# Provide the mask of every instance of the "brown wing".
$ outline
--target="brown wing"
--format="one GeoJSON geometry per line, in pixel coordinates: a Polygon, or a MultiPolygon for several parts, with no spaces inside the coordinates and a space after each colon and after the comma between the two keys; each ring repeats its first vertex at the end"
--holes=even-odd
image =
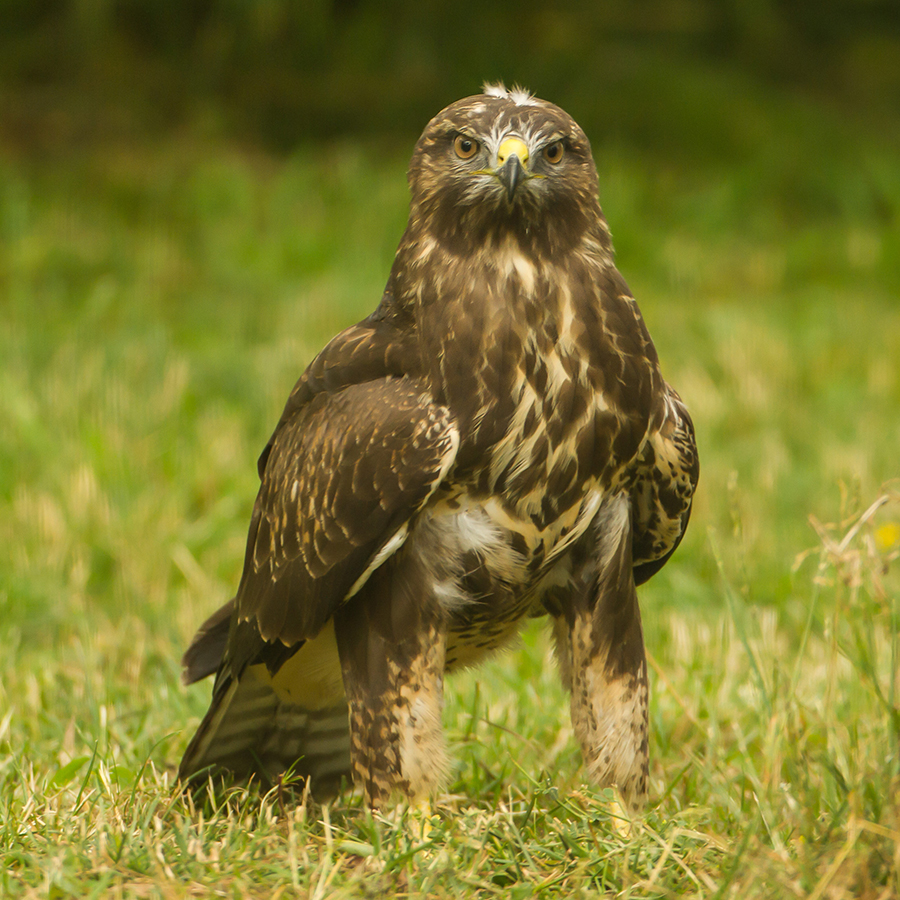
{"type": "Polygon", "coordinates": [[[221,664],[228,642],[230,627],[236,600],[232,599],[209,617],[199,628],[181,659],[183,669],[182,676],[183,683],[187,685],[192,684],[215,673],[221,664]]]}
{"type": "Polygon", "coordinates": [[[265,779],[298,763],[296,771],[323,784],[348,772],[349,741],[346,704],[340,684],[329,673],[341,670],[333,630],[324,627],[339,608],[404,541],[410,521],[426,503],[453,463],[460,436],[445,407],[433,404],[419,379],[387,377],[316,394],[279,427],[272,442],[252,519],[242,579],[236,597],[204,625],[183,659],[188,682],[218,669],[210,708],[185,752],[178,774],[185,782],[211,766],[222,766],[241,776],[256,774],[265,779]]]}
{"type": "Polygon", "coordinates": [[[382,560],[402,544],[410,518],[422,507],[446,473],[456,453],[459,435],[445,408],[432,403],[419,379],[388,378],[345,387],[336,393],[318,392],[275,432],[252,518],[243,575],[236,598],[236,620],[254,625],[263,641],[290,646],[317,633],[338,607],[382,560]]]}
{"type": "Polygon", "coordinates": [[[636,478],[631,493],[633,528],[633,559],[635,583],[642,584],[663,567],[674,552],[681,540],[689,521],[693,496],[699,477],[699,462],[692,420],[682,400],[672,388],[666,385],[665,412],[661,425],[651,434],[635,467],[636,478]]]}
{"type": "MultiPolygon", "coordinates": [[[[258,469],[262,485],[251,525],[251,537],[258,531],[263,495],[267,494],[271,502],[277,503],[277,488],[273,474],[267,474],[268,462],[274,446],[281,438],[282,432],[291,433],[294,443],[310,413],[306,406],[321,394],[336,395],[348,387],[395,377],[417,377],[420,367],[415,328],[410,319],[395,302],[389,282],[378,309],[363,321],[342,331],[318,354],[299,379],[290,395],[274,432],[259,458],[258,469]]],[[[221,663],[226,647],[235,642],[230,636],[237,622],[231,622],[239,598],[235,598],[212,615],[199,629],[182,659],[185,683],[192,683],[214,673],[221,663]]]]}

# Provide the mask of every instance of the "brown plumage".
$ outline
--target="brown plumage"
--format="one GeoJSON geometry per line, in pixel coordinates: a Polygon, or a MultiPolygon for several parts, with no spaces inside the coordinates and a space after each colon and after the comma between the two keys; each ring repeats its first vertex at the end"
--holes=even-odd
{"type": "Polygon", "coordinates": [[[597,198],[598,183],[587,137],[569,115],[550,103],[497,86],[451,105],[430,122],[415,148],[410,168],[411,212],[381,303],[371,316],[337,336],[303,373],[258,464],[262,483],[253,513],[244,568],[236,597],[203,626],[184,657],[186,682],[217,672],[212,703],[180,766],[184,780],[215,766],[269,780],[290,767],[325,789],[350,772],[376,806],[396,792],[415,798],[436,790],[447,768],[440,718],[444,672],[473,663],[510,638],[526,615],[549,614],[572,715],[589,774],[599,785],[616,785],[632,806],[646,798],[648,769],[647,674],[636,588],[668,561],[687,525],[699,468],[690,417],[679,397],[662,378],[655,349],[633,298],[613,263],[611,238],[597,198]]]}

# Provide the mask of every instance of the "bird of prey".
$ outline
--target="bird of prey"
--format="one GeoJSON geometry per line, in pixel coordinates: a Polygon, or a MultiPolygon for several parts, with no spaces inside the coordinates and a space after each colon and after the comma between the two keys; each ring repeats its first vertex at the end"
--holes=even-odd
{"type": "Polygon", "coordinates": [[[487,84],[481,94],[455,102],[432,119],[416,145],[409,169],[410,213],[380,304],[368,318],[338,334],[303,372],[259,461],[260,488],[252,515],[243,572],[236,596],[202,626],[183,659],[187,684],[215,672],[211,706],[184,755],[179,774],[186,782],[219,769],[271,782],[287,771],[310,778],[313,790],[330,790],[350,773],[374,807],[397,796],[426,801],[449,771],[441,722],[443,677],[510,641],[525,616],[548,616],[588,775],[599,786],[615,786],[632,808],[644,803],[648,786],[648,678],[636,587],[666,564],[686,529],[699,468],[692,422],[683,402],[663,378],[653,343],[634,299],[614,264],[610,233],[598,200],[598,179],[587,136],[567,112],[522,90],[487,84]]]}

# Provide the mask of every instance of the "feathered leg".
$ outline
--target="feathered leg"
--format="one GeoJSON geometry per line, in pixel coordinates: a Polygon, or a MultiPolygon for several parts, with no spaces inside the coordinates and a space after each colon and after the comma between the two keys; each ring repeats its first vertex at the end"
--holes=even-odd
{"type": "Polygon", "coordinates": [[[562,678],[571,695],[571,717],[590,778],[601,786],[617,786],[630,808],[642,807],[646,800],[649,763],[648,734],[648,680],[639,608],[632,570],[630,503],[625,495],[618,495],[603,505],[594,524],[596,543],[576,574],[576,587],[569,605],[555,621],[554,632],[562,678]]]}
{"type": "Polygon", "coordinates": [[[425,799],[439,787],[448,767],[441,721],[446,644],[446,635],[441,608],[428,602],[429,592],[415,561],[407,557],[405,562],[385,564],[334,618],[343,671],[345,688],[350,707],[351,761],[355,781],[364,789],[369,805],[382,807],[396,791],[415,801],[425,799]]]}

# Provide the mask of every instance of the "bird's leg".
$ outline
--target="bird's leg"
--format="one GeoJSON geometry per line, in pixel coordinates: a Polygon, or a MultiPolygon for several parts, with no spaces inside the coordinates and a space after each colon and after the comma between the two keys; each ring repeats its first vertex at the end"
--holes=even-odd
{"type": "Polygon", "coordinates": [[[596,543],[578,578],[577,591],[555,621],[554,630],[562,680],[571,693],[571,717],[590,778],[601,786],[617,786],[629,808],[639,808],[646,800],[649,762],[648,739],[648,682],[639,607],[632,571],[630,504],[623,494],[601,508],[596,525],[596,543]]]}
{"type": "Polygon", "coordinates": [[[389,563],[375,573],[362,591],[334,619],[350,711],[351,763],[355,781],[364,789],[368,802],[375,807],[383,806],[396,791],[413,801],[425,800],[439,787],[448,767],[441,720],[446,642],[440,609],[429,607],[425,591],[412,598],[408,590],[408,573],[389,563]]]}
{"type": "Polygon", "coordinates": [[[388,679],[375,689],[345,672],[350,708],[351,738],[351,764],[355,780],[363,787],[369,804],[377,808],[388,801],[394,792],[400,792],[415,801],[424,800],[437,788],[447,767],[441,720],[443,683],[443,646],[438,634],[432,632],[422,637],[430,644],[414,657],[398,663],[396,659],[387,659],[388,679]]]}

